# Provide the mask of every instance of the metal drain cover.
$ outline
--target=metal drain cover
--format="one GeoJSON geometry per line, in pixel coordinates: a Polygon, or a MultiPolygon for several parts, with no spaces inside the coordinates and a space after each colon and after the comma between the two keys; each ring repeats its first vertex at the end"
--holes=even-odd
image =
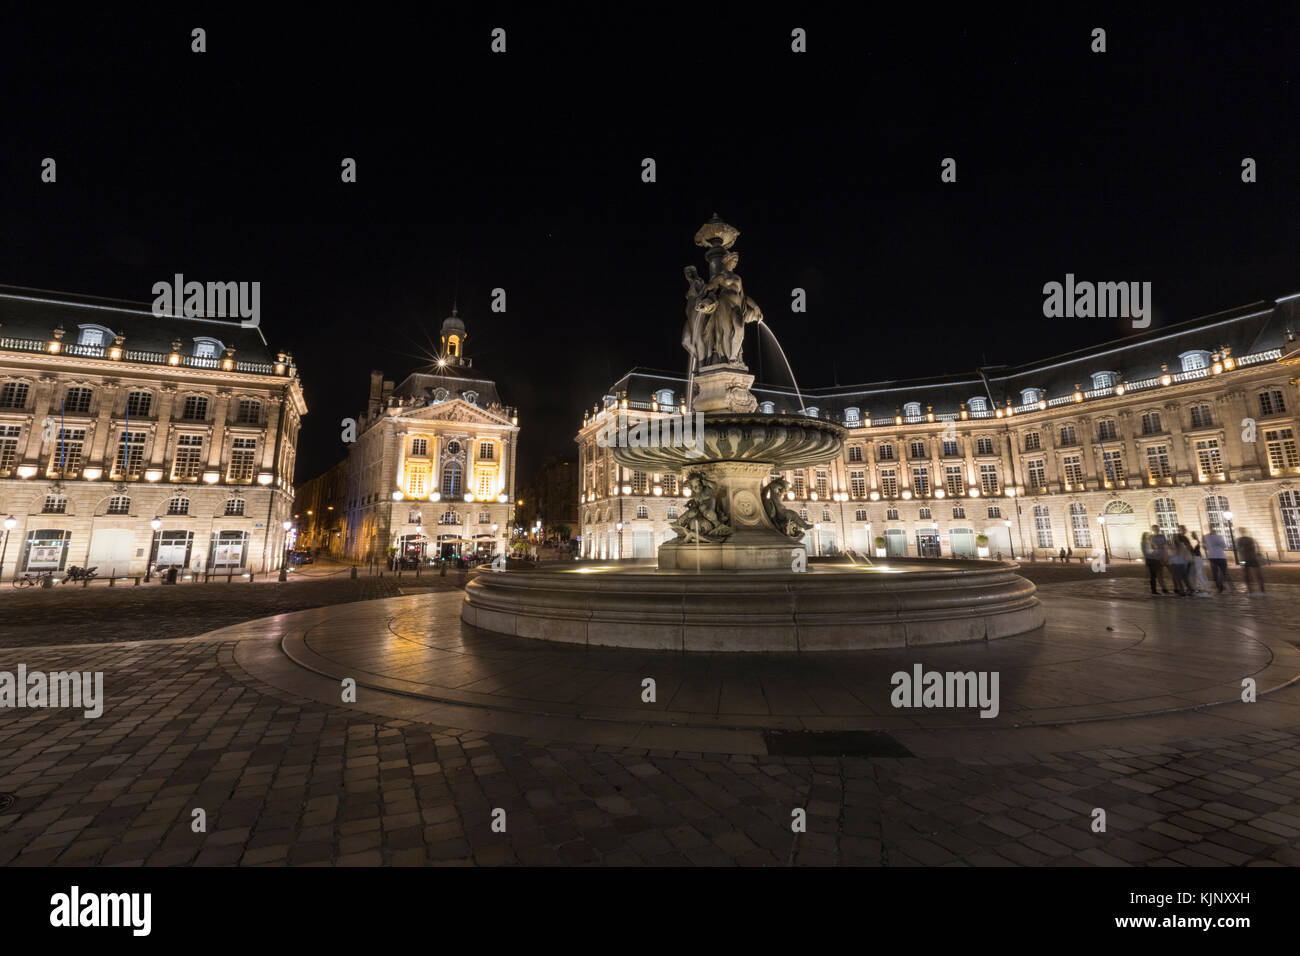
{"type": "Polygon", "coordinates": [[[770,755],[789,756],[848,756],[901,758],[914,756],[909,750],[889,734],[879,731],[816,732],[802,731],[780,732],[773,731],[763,734],[770,755]]]}
{"type": "Polygon", "coordinates": [[[17,799],[16,794],[8,792],[0,792],[0,813],[10,808],[15,804],[17,799]]]}

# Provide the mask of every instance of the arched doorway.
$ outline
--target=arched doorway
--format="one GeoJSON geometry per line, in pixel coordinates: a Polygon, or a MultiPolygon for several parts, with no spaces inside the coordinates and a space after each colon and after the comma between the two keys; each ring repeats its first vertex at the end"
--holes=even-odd
{"type": "Polygon", "coordinates": [[[1140,542],[1142,530],[1138,525],[1137,516],[1130,504],[1120,500],[1111,500],[1104,508],[1105,532],[1112,558],[1134,559],[1141,556],[1140,542]]]}

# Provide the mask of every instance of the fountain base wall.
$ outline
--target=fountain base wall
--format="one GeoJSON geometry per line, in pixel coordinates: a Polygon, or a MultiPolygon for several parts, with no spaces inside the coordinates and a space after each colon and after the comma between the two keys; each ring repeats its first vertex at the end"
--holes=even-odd
{"type": "Polygon", "coordinates": [[[805,652],[904,647],[988,640],[1019,634],[1043,626],[1044,614],[1033,584],[1016,574],[1017,563],[935,559],[891,566],[891,571],[847,568],[798,574],[787,571],[750,574],[657,572],[649,566],[609,570],[560,567],[530,571],[475,571],[467,585],[461,620],[473,627],[517,637],[601,646],[708,652],[805,652]]]}

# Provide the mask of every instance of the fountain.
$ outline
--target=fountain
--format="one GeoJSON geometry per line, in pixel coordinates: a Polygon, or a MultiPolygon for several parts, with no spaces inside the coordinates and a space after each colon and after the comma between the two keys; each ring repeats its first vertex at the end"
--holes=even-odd
{"type": "Polygon", "coordinates": [[[681,474],[689,496],[683,513],[671,526],[675,535],[659,547],[657,569],[630,563],[560,565],[534,570],[478,570],[467,585],[461,620],[474,627],[516,636],[596,645],[704,651],[803,651],[890,647],[992,639],[1030,631],[1044,624],[1034,585],[1017,574],[1014,562],[952,559],[892,560],[887,564],[809,563],[803,538],[809,524],[783,504],[789,493],[780,472],[839,458],[847,431],[837,424],[800,415],[758,413],[751,375],[741,356],[745,324],[764,322],[760,308],[744,291],[733,246],[740,232],[714,215],[694,236],[708,263],[707,278],[687,266],[686,320],[682,336],[692,372],[688,401],[701,427],[662,428],[611,420],[608,434],[613,456],[621,465],[641,472],[681,474]]]}

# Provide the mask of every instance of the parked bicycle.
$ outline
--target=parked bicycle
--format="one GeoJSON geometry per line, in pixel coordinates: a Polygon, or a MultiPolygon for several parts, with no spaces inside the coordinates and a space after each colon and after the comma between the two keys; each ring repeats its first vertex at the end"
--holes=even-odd
{"type": "Polygon", "coordinates": [[[92,581],[97,575],[97,566],[84,568],[77,566],[71,566],[63,580],[64,584],[81,581],[92,581]]]}
{"type": "Polygon", "coordinates": [[[44,572],[30,572],[14,579],[12,583],[15,588],[26,588],[38,586],[48,579],[52,581],[53,571],[46,571],[44,572]]]}

